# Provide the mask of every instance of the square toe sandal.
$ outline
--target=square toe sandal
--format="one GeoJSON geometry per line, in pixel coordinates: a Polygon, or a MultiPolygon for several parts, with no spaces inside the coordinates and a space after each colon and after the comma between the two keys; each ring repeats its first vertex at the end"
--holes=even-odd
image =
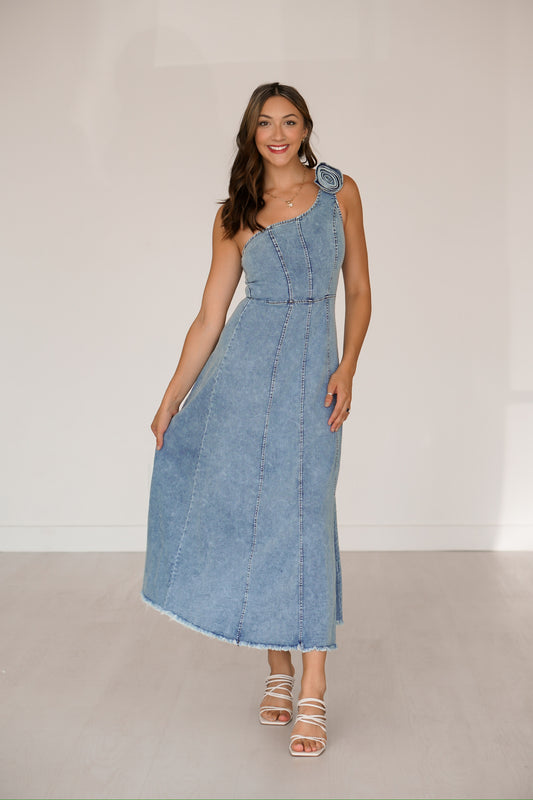
{"type": "MultiPolygon", "coordinates": [[[[272,674],[266,680],[266,688],[264,698],[280,698],[286,700],[290,700],[292,705],[292,693],[294,681],[294,677],[289,675],[279,674],[272,674]]],[[[259,708],[259,720],[261,724],[283,726],[291,722],[293,714],[292,708],[286,708],[282,706],[266,705],[259,708]],[[266,711],[284,711],[289,714],[289,718],[285,721],[265,719],[262,715],[266,711]]]]}
{"type": "MultiPolygon", "coordinates": [[[[292,734],[290,738],[289,749],[292,756],[315,757],[320,755],[326,750],[326,738],[322,736],[318,736],[297,734],[292,734]],[[322,747],[316,750],[310,751],[295,751],[292,746],[294,741],[305,739],[312,740],[320,743],[322,747]]],[[[317,698],[303,698],[298,701],[298,708],[305,705],[317,708],[320,713],[309,714],[307,713],[297,713],[295,721],[295,725],[300,721],[315,725],[325,734],[326,732],[326,706],[324,701],[317,698]]]]}

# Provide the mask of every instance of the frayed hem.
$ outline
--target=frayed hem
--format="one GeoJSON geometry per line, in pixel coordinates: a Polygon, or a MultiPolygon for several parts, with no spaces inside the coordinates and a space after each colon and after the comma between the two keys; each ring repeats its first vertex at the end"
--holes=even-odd
{"type": "Polygon", "coordinates": [[[172,612],[162,607],[150,599],[141,590],[140,597],[145,603],[161,613],[178,622],[188,628],[212,638],[231,644],[238,646],[244,646],[258,649],[281,650],[294,650],[302,652],[321,651],[332,651],[337,649],[337,645],[333,644],[328,646],[316,647],[304,647],[300,644],[294,645],[265,644],[253,643],[242,640],[233,639],[202,628],[172,612]]]}

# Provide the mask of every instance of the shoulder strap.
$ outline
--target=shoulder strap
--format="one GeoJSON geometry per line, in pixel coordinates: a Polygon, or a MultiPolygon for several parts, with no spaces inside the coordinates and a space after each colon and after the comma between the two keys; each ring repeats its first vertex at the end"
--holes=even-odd
{"type": "Polygon", "coordinates": [[[331,166],[324,162],[320,162],[315,169],[315,178],[314,183],[327,192],[333,194],[340,190],[343,185],[343,176],[341,171],[331,166]]]}

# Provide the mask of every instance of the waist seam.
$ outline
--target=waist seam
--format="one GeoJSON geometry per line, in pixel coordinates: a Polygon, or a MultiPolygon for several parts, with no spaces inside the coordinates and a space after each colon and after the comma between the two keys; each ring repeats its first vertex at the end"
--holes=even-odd
{"type": "Polygon", "coordinates": [[[248,299],[269,304],[289,305],[296,304],[310,304],[323,301],[331,298],[335,298],[337,294],[328,294],[314,298],[303,298],[297,299],[293,298],[289,299],[280,299],[278,300],[270,298],[261,298],[253,297],[252,295],[247,293],[246,295],[248,299]]]}

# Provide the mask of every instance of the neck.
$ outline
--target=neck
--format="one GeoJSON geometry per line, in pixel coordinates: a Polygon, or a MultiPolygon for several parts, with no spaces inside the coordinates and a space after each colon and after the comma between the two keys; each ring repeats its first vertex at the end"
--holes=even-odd
{"type": "Polygon", "coordinates": [[[268,188],[283,191],[285,187],[290,187],[295,184],[300,183],[305,179],[307,168],[296,158],[285,165],[277,167],[269,163],[264,162],[264,186],[268,188]]]}

